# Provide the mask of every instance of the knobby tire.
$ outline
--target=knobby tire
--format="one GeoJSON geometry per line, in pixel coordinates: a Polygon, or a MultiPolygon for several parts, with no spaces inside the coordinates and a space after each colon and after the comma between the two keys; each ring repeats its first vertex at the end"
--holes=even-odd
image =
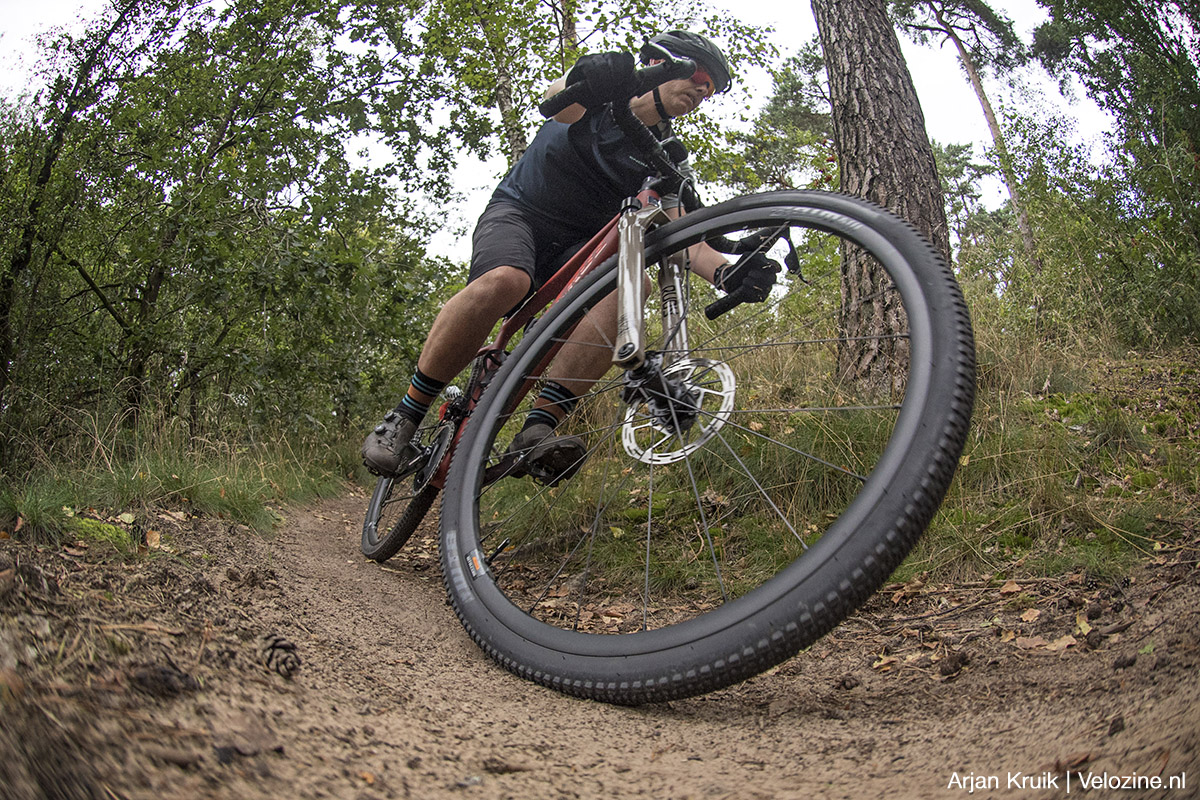
{"type": "MultiPolygon", "coordinates": [[[[910,226],[868,202],[828,193],[792,192],[746,196],[692,213],[648,234],[647,264],[699,241],[784,226],[802,236],[804,282],[794,275],[768,303],[742,306],[709,326],[695,322],[688,353],[672,352],[672,334],[659,331],[661,349],[677,361],[663,372],[683,389],[679,403],[620,402],[626,385],[615,369],[601,380],[562,427],[587,441],[589,457],[575,476],[552,488],[515,476],[487,484],[483,477],[502,455],[528,408],[527,379],[550,349],[587,321],[583,314],[615,288],[615,258],[580,283],[530,330],[488,387],[453,457],[441,513],[441,560],[449,600],[469,634],[490,657],[522,677],[570,694],[621,704],[663,701],[712,691],[762,672],[818,640],[871,596],[908,554],[941,504],[964,446],[974,399],[974,346],[967,307],[947,265],[910,226]],[[838,380],[839,331],[840,245],[845,241],[872,255],[891,281],[882,292],[901,307],[908,323],[902,335],[869,343],[910,355],[902,395],[889,398],[838,380]]],[[[706,284],[688,288],[689,322],[716,296],[706,284]]]]}

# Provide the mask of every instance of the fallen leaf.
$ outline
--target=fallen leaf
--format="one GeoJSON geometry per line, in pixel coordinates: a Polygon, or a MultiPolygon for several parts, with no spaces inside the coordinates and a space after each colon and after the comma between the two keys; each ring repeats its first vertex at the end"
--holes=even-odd
{"type": "Polygon", "coordinates": [[[888,656],[884,656],[877,659],[871,668],[884,672],[892,670],[899,661],[896,657],[888,656]]]}
{"type": "Polygon", "coordinates": [[[1043,647],[1048,644],[1047,640],[1040,636],[1032,637],[1017,637],[1015,643],[1018,648],[1029,650],[1043,647]]]}
{"type": "Polygon", "coordinates": [[[897,604],[908,597],[917,596],[925,586],[926,582],[923,576],[918,576],[905,583],[892,597],[893,604],[897,604]]]}
{"type": "Polygon", "coordinates": [[[133,524],[136,520],[135,515],[129,512],[124,512],[117,517],[118,520],[123,523],[129,525],[133,524]]]}
{"type": "Polygon", "coordinates": [[[1076,613],[1076,619],[1077,631],[1081,636],[1086,637],[1092,629],[1092,627],[1087,620],[1087,616],[1085,611],[1082,610],[1076,613]]]}
{"type": "Polygon", "coordinates": [[[369,772],[364,771],[360,773],[361,779],[368,785],[374,785],[376,779],[374,775],[369,772]]]}
{"type": "Polygon", "coordinates": [[[1013,580],[1009,580],[1000,588],[999,593],[1003,595],[1006,594],[1015,594],[1020,592],[1021,590],[1020,586],[1013,580]]]}
{"type": "Polygon", "coordinates": [[[161,532],[154,530],[146,530],[146,546],[152,550],[159,549],[161,546],[161,532]]]}
{"type": "Polygon", "coordinates": [[[1015,631],[1009,630],[1004,630],[1001,636],[1001,642],[1006,642],[1013,641],[1016,637],[1015,631]]]}
{"type": "Polygon", "coordinates": [[[1037,621],[1041,615],[1041,610],[1037,609],[1030,609],[1021,615],[1021,620],[1028,623],[1032,623],[1037,621]]]}
{"type": "Polygon", "coordinates": [[[1045,646],[1046,651],[1058,652],[1077,644],[1077,640],[1071,635],[1066,635],[1045,646]]]}

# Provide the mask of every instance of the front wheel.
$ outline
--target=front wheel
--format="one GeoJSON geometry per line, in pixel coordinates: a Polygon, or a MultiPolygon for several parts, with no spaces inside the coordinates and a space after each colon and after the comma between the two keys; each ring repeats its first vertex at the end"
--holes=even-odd
{"type": "Polygon", "coordinates": [[[523,677],[572,694],[623,704],[666,700],[706,692],[752,676],[786,659],[828,632],[877,590],[915,544],[946,493],[964,444],[974,397],[974,349],[968,311],[948,267],[910,226],[871,204],[836,194],[793,192],[743,197],[691,214],[650,233],[645,244],[648,265],[682,258],[701,241],[733,251],[763,248],[793,268],[765,303],[742,306],[710,322],[702,311],[717,298],[710,285],[685,271],[684,284],[647,303],[649,361],[639,371],[608,370],[559,429],[587,441],[587,458],[562,481],[540,484],[527,477],[484,481],[524,423],[543,363],[570,339],[595,338],[602,325],[589,312],[616,288],[615,260],[585,279],[526,335],[484,394],[451,465],[441,523],[443,573],[452,605],[471,636],[492,658],[523,677]],[[844,275],[852,251],[870,262],[863,275],[844,275]],[[672,315],[660,313],[664,303],[681,309],[683,324],[672,315]]]}

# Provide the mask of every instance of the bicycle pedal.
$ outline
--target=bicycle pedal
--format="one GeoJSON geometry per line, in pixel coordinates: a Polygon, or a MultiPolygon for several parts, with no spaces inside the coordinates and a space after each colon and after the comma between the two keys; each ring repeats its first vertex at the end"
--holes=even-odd
{"type": "Polygon", "coordinates": [[[507,477],[520,477],[526,474],[520,467],[523,458],[516,453],[507,453],[496,463],[484,469],[483,486],[487,486],[507,477]]]}

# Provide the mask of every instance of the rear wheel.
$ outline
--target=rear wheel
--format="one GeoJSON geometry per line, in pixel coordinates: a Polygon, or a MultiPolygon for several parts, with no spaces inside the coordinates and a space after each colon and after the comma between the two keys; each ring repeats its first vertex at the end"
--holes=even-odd
{"type": "Polygon", "coordinates": [[[717,294],[691,273],[678,295],[689,327],[664,331],[659,298],[648,303],[649,367],[633,374],[610,369],[559,428],[588,442],[588,457],[568,478],[552,485],[514,476],[492,481],[529,409],[541,366],[615,287],[615,260],[584,280],[528,333],[485,392],[451,464],[441,522],[443,572],[452,605],[472,637],[490,656],[519,675],[569,693],[617,703],[658,701],[705,692],[747,678],[789,657],[830,630],[882,585],[925,529],[947,490],[964,443],[974,396],[974,351],[968,312],[949,269],[908,225],[869,203],[835,195],[797,192],[750,196],[702,210],[651,232],[645,248],[650,265],[701,242],[756,243],[799,268],[764,303],[743,306],[710,322],[702,312],[717,294]],[[899,327],[865,338],[844,336],[840,247],[846,243],[871,255],[885,279],[877,296],[859,299],[887,308],[899,327]],[[891,382],[869,385],[842,378],[848,354],[891,361],[891,382]]]}
{"type": "Polygon", "coordinates": [[[424,465],[413,474],[400,478],[379,478],[368,505],[362,531],[361,550],[366,557],[379,562],[385,561],[393,556],[406,544],[431,508],[439,493],[439,489],[432,481],[452,441],[457,426],[443,420],[437,426],[423,429],[416,434],[425,451],[424,465]]]}
{"type": "Polygon", "coordinates": [[[378,562],[386,561],[393,556],[404,546],[432,506],[438,494],[437,487],[427,486],[417,491],[408,490],[398,485],[398,481],[388,478],[379,478],[369,504],[363,528],[361,548],[364,556],[378,562]]]}

